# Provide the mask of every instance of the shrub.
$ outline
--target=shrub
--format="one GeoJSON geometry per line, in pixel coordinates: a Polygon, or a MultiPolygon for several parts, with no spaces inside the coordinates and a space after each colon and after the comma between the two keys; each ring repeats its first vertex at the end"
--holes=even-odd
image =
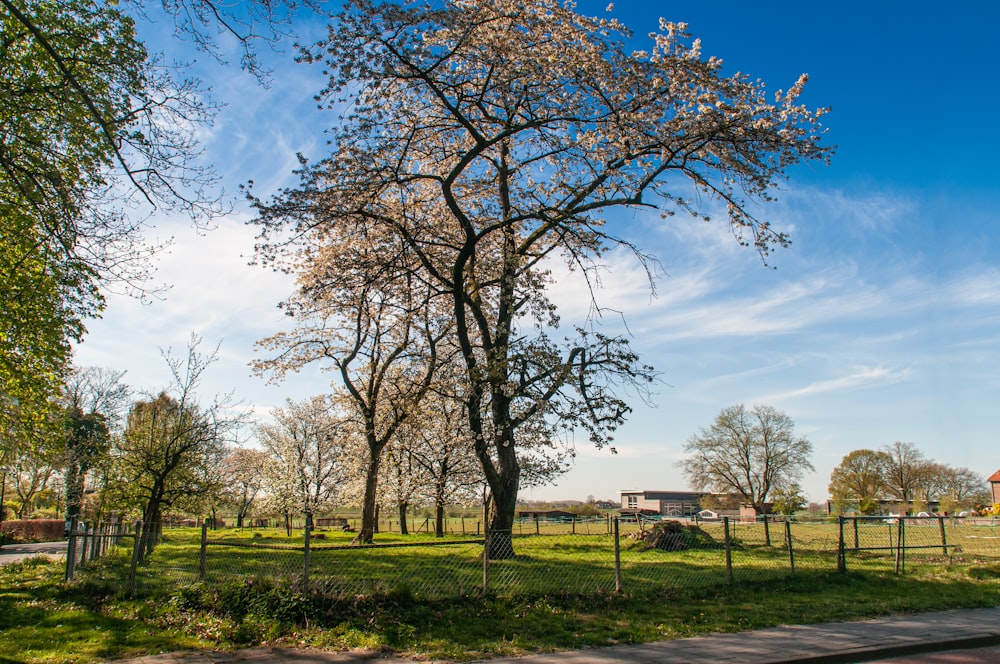
{"type": "Polygon", "coordinates": [[[0,532],[4,533],[7,540],[22,542],[39,542],[63,539],[65,535],[65,521],[61,519],[30,519],[26,520],[6,521],[0,523],[0,532]]]}

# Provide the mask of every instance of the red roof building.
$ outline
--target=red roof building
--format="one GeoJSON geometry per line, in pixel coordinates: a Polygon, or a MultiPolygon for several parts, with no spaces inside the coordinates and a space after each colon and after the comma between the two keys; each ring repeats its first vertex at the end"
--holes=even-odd
{"type": "Polygon", "coordinates": [[[993,505],[994,504],[1000,503],[1000,470],[989,477],[988,480],[991,489],[993,505]]]}

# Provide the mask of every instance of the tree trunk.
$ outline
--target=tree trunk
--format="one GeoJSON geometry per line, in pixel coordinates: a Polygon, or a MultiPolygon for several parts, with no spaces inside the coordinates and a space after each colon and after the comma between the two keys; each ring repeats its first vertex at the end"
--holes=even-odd
{"type": "Polygon", "coordinates": [[[512,531],[516,513],[520,469],[515,456],[513,439],[508,445],[498,445],[499,471],[490,483],[494,509],[490,523],[490,543],[489,554],[491,559],[509,559],[515,556],[512,540],[512,531]]]}
{"type": "Polygon", "coordinates": [[[158,499],[155,503],[151,500],[147,505],[143,514],[142,528],[140,534],[140,559],[145,560],[153,551],[157,543],[162,526],[160,522],[161,516],[159,503],[158,499]]]}
{"type": "Polygon", "coordinates": [[[370,456],[365,479],[365,489],[363,501],[361,528],[354,541],[366,544],[372,543],[375,530],[377,517],[376,506],[378,479],[382,448],[370,445],[370,456]]]}
{"type": "Polygon", "coordinates": [[[407,519],[408,503],[404,501],[398,502],[398,512],[400,523],[400,535],[408,535],[408,523],[407,519]]]}
{"type": "Polygon", "coordinates": [[[443,500],[439,498],[436,502],[436,506],[435,513],[436,513],[435,534],[438,537],[444,537],[444,518],[445,508],[443,500]]]}

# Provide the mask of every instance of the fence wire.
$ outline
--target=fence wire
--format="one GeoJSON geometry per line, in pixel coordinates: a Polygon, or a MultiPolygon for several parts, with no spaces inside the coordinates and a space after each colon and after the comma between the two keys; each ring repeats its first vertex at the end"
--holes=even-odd
{"type": "Polygon", "coordinates": [[[802,574],[827,574],[839,570],[907,573],[924,565],[1000,563],[1000,533],[989,523],[936,518],[881,517],[802,522],[773,519],[745,523],[726,520],[660,524],[650,520],[532,521],[520,522],[510,531],[488,532],[484,537],[416,538],[412,541],[354,546],[348,534],[332,531],[288,538],[283,531],[193,528],[165,529],[149,557],[135,556],[137,538],[125,532],[88,537],[89,545],[79,541],[73,559],[78,570],[101,575],[123,570],[129,592],[152,593],[198,583],[214,588],[227,584],[267,584],[317,592],[339,599],[402,593],[421,599],[443,599],[485,592],[503,596],[566,594],[594,595],[618,591],[638,593],[668,589],[703,589],[735,583],[768,583],[802,574]],[[108,562],[94,566],[80,551],[102,551],[108,562]]]}

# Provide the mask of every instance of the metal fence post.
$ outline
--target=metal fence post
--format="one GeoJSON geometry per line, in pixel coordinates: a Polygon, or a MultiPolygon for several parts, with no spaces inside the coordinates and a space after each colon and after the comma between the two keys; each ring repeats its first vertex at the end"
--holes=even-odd
{"type": "Polygon", "coordinates": [[[617,593],[621,593],[623,589],[622,584],[621,556],[620,553],[620,532],[619,519],[615,517],[613,526],[615,566],[615,589],[617,593]]]}
{"type": "Polygon", "coordinates": [[[138,519],[135,523],[133,549],[129,572],[127,579],[127,595],[130,599],[134,597],[136,586],[136,582],[137,566],[139,561],[142,544],[142,521],[138,519]]]}
{"type": "Polygon", "coordinates": [[[899,520],[899,533],[896,537],[896,550],[898,554],[896,557],[896,574],[903,574],[906,570],[906,517],[900,515],[899,520]]]}
{"type": "Polygon", "coordinates": [[[725,563],[726,565],[727,583],[731,585],[733,581],[733,575],[731,553],[730,524],[729,516],[723,517],[724,529],[725,563]]]}
{"type": "Polygon", "coordinates": [[[304,529],[304,535],[305,539],[304,544],[303,575],[302,590],[303,592],[307,591],[309,584],[310,563],[311,551],[311,525],[307,522],[304,529]]]}
{"type": "Polygon", "coordinates": [[[793,546],[793,542],[791,530],[791,523],[787,516],[786,518],[785,523],[785,530],[790,566],[791,574],[795,574],[795,564],[793,546]]]}
{"type": "Polygon", "coordinates": [[[903,520],[904,518],[901,514],[899,518],[896,522],[896,546],[892,549],[896,559],[896,574],[899,574],[903,568],[903,520]]]}
{"type": "Polygon", "coordinates": [[[208,519],[204,519],[201,527],[201,531],[199,561],[199,581],[204,581],[206,575],[207,557],[207,539],[208,519]]]}
{"type": "Polygon", "coordinates": [[[482,591],[485,595],[489,589],[489,563],[491,543],[491,531],[485,523],[484,524],[483,572],[482,581],[482,591]]]}
{"type": "Polygon", "coordinates": [[[948,555],[947,544],[944,517],[940,516],[938,518],[939,524],[939,528],[941,537],[942,551],[943,555],[948,555]]]}
{"type": "Polygon", "coordinates": [[[763,516],[764,529],[765,533],[765,545],[769,547],[771,546],[771,539],[769,527],[769,516],[766,512],[763,516]]]}
{"type": "MultiPolygon", "coordinates": [[[[838,545],[838,553],[837,564],[838,572],[844,574],[847,572],[844,533],[844,515],[838,515],[839,532],[838,545]]],[[[857,525],[856,518],[855,520],[855,526],[857,525]]]]}

